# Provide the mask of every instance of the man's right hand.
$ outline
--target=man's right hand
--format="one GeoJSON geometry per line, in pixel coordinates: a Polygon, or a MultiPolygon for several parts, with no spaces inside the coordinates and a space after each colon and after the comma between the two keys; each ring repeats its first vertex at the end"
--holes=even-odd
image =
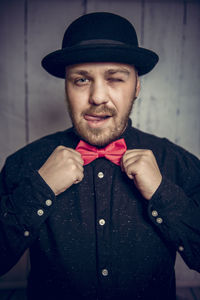
{"type": "Polygon", "coordinates": [[[81,157],[80,153],[79,153],[73,149],[62,146],[58,146],[49,157],[43,165],[38,171],[40,175],[45,181],[56,195],[58,195],[63,192],[67,189],[73,184],[79,183],[83,179],[84,175],[83,163],[84,163],[81,157]]]}

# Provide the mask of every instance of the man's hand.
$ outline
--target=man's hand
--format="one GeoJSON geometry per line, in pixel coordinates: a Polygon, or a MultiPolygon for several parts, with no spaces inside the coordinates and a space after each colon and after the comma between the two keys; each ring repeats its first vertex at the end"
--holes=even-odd
{"type": "Polygon", "coordinates": [[[38,171],[40,175],[50,187],[56,195],[58,195],[63,192],[67,189],[73,184],[79,183],[83,178],[83,161],[81,157],[80,153],[79,153],[73,149],[62,146],[58,146],[53,152],[44,164],[38,171]]]}
{"type": "Polygon", "coordinates": [[[122,170],[126,173],[128,177],[134,181],[136,187],[140,192],[145,199],[150,200],[160,184],[162,179],[162,175],[161,174],[155,158],[151,150],[136,149],[127,151],[122,158],[121,163],[122,170]]]}

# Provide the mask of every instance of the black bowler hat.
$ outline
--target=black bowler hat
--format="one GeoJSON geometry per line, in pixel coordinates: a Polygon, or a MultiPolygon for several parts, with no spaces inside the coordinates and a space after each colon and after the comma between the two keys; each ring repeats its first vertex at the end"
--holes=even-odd
{"type": "Polygon", "coordinates": [[[62,49],[53,52],[44,57],[42,61],[42,65],[45,70],[56,77],[65,78],[65,67],[69,65],[90,62],[116,62],[134,65],[140,75],[146,74],[152,70],[158,61],[158,55],[150,50],[139,47],[136,33],[134,28],[130,22],[121,16],[115,14],[104,12],[97,12],[84,15],[72,22],[65,32],[62,44],[62,49]]]}

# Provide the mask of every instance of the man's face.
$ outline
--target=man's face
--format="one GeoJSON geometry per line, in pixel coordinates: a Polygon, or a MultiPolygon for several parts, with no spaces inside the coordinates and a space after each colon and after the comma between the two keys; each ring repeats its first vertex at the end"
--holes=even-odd
{"type": "Polygon", "coordinates": [[[134,100],[138,96],[140,88],[140,83],[134,67],[125,64],[117,63],[85,63],[81,64],[73,65],[66,68],[66,93],[69,111],[73,124],[79,136],[94,146],[104,146],[119,137],[123,132],[125,130],[134,100]]]}

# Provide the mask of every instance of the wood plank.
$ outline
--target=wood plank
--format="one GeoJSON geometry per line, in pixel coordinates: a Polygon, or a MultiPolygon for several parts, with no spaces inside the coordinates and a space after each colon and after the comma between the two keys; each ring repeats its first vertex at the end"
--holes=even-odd
{"type": "MultiPolygon", "coordinates": [[[[137,127],[162,136],[166,136],[198,155],[200,146],[199,92],[200,92],[198,55],[199,43],[199,3],[195,2],[187,3],[187,16],[182,1],[159,3],[155,1],[146,1],[144,6],[142,1],[108,1],[87,0],[87,12],[104,10],[121,14],[135,24],[142,46],[153,49],[160,54],[160,62],[157,68],[150,74],[143,78],[142,96],[137,100],[132,118],[137,127]]],[[[66,111],[64,92],[64,81],[49,76],[40,66],[40,61],[44,55],[60,47],[61,40],[66,26],[85,10],[82,0],[71,1],[55,0],[34,1],[30,0],[28,4],[28,35],[27,39],[28,61],[28,88],[30,141],[49,133],[70,126],[70,121],[66,111]]],[[[24,0],[9,0],[0,2],[0,35],[1,51],[0,62],[2,69],[0,75],[0,108],[1,148],[0,165],[6,156],[26,143],[25,87],[24,82],[25,78],[24,51],[25,38],[24,33],[24,0]]],[[[187,266],[182,272],[182,261],[177,270],[178,280],[184,284],[189,283],[198,284],[200,275],[193,271],[189,272],[187,266]]]]}
{"type": "MultiPolygon", "coordinates": [[[[26,142],[26,126],[25,103],[25,81],[27,81],[27,90],[28,94],[26,100],[29,101],[28,106],[30,119],[27,120],[30,126],[30,140],[34,139],[55,130],[66,128],[68,124],[66,114],[66,109],[64,101],[64,85],[62,80],[55,79],[48,75],[40,66],[41,57],[60,46],[62,38],[66,25],[81,14],[83,9],[81,0],[76,2],[56,1],[26,1],[18,0],[0,1],[0,35],[1,51],[0,62],[3,67],[0,74],[0,106],[1,150],[0,163],[2,163],[8,154],[23,146],[26,142]],[[25,42],[26,44],[28,53],[26,53],[28,61],[27,70],[25,64],[25,42]],[[28,14],[26,20],[24,3],[28,3],[28,14]],[[28,21],[27,33],[29,35],[25,37],[25,27],[24,20],[28,21]],[[28,71],[26,79],[24,72],[28,71]]],[[[0,278],[0,288],[17,287],[26,285],[27,267],[27,254],[25,254],[14,268],[4,276],[0,278]]]]}
{"type": "MultiPolygon", "coordinates": [[[[200,136],[199,99],[200,90],[199,79],[199,64],[194,62],[198,61],[199,30],[199,11],[200,7],[199,3],[193,3],[187,6],[187,12],[183,2],[173,1],[116,1],[108,1],[88,0],[87,12],[100,11],[106,11],[120,14],[130,20],[136,27],[140,44],[144,47],[154,50],[160,55],[160,61],[156,68],[148,75],[141,78],[142,82],[142,89],[140,97],[136,102],[131,117],[135,126],[147,132],[167,137],[173,141],[185,147],[196,155],[200,154],[199,151],[200,147],[199,140],[200,136]],[[190,58],[189,51],[184,50],[190,46],[193,50],[190,58]],[[194,135],[190,133],[194,131],[194,135]]],[[[190,270],[179,257],[176,265],[176,269],[178,285],[197,285],[200,281],[200,276],[197,272],[190,270]]]]}
{"type": "Polygon", "coordinates": [[[29,91],[30,141],[38,138],[52,132],[65,129],[71,125],[68,115],[65,101],[64,80],[55,78],[47,73],[40,65],[42,58],[49,53],[61,48],[62,39],[66,28],[73,20],[81,15],[84,9],[82,0],[70,1],[56,0],[49,0],[39,1],[30,0],[28,7],[28,26],[29,30],[28,49],[28,73],[29,91]]]}
{"type": "MultiPolygon", "coordinates": [[[[0,78],[0,146],[0,169],[4,162],[5,158],[11,153],[25,144],[26,141],[25,136],[25,110],[24,69],[25,68],[24,61],[24,0],[15,1],[9,0],[0,2],[0,42],[1,48],[0,63],[1,67],[0,78]]],[[[26,257],[23,257],[17,265],[17,266],[4,276],[0,278],[0,287],[4,287],[14,280],[12,279],[17,277],[18,283],[22,284],[25,280],[23,276],[25,272],[21,272],[26,264],[26,257]]]]}
{"type": "MultiPolygon", "coordinates": [[[[187,22],[186,19],[183,3],[179,2],[161,3],[149,2],[145,5],[144,44],[151,48],[156,47],[160,57],[160,61],[157,67],[152,73],[145,77],[143,82],[142,101],[139,110],[139,120],[137,120],[141,128],[145,131],[156,134],[160,136],[164,136],[181,145],[195,154],[200,154],[199,149],[199,138],[200,133],[199,112],[199,96],[200,92],[199,77],[199,67],[193,67],[199,56],[196,44],[199,43],[199,34],[198,29],[194,29],[199,21],[198,13],[194,13],[194,9],[198,12],[200,8],[199,4],[191,4],[190,9],[187,10],[187,22]],[[188,47],[188,43],[190,43],[190,47],[194,47],[193,54],[190,56],[188,51],[184,49],[188,47]],[[194,38],[189,37],[189,35],[194,31],[194,38]],[[197,130],[197,123],[199,125],[197,130]]],[[[176,275],[178,285],[186,285],[191,286],[200,284],[200,274],[188,268],[178,255],[176,266],[176,275]]]]}
{"type": "Polygon", "coordinates": [[[200,35],[198,30],[199,26],[199,11],[200,7],[199,3],[195,3],[184,6],[183,2],[157,3],[149,1],[145,6],[145,13],[144,44],[157,51],[160,57],[160,62],[154,71],[143,79],[142,102],[140,108],[140,118],[137,122],[143,130],[162,136],[165,136],[184,147],[195,154],[200,155],[199,133],[200,123],[199,119],[200,105],[198,96],[200,92],[199,79],[199,66],[196,62],[198,61],[198,48],[200,35]]]}
{"type": "Polygon", "coordinates": [[[180,65],[178,53],[181,41],[180,33],[182,28],[182,22],[183,16],[182,3],[173,2],[169,3],[163,2],[161,3],[150,2],[145,3],[144,22],[144,41],[143,46],[155,50],[161,59],[155,69],[149,74],[142,78],[142,82],[143,86],[141,96],[142,100],[139,109],[140,109],[139,118],[137,122],[142,130],[162,136],[166,136],[175,141],[176,134],[174,129],[176,124],[176,111],[179,104],[176,102],[177,96],[177,71],[180,65]]]}
{"type": "Polygon", "coordinates": [[[87,3],[87,12],[100,11],[107,11],[120,14],[128,19],[135,25],[141,46],[154,50],[160,55],[160,61],[156,68],[149,74],[141,78],[142,82],[142,88],[140,96],[136,102],[131,117],[136,127],[148,132],[167,137],[173,141],[183,146],[198,156],[200,156],[200,120],[199,116],[200,108],[199,96],[200,91],[199,80],[199,74],[200,70],[198,62],[198,52],[200,40],[199,23],[200,3],[196,2],[170,1],[107,1],[89,0],[87,3]]]}
{"type": "MultiPolygon", "coordinates": [[[[0,42],[1,48],[0,63],[1,67],[0,78],[0,146],[0,169],[4,162],[5,158],[10,154],[22,146],[26,143],[25,104],[25,77],[24,48],[24,0],[15,1],[9,0],[7,1],[0,1],[0,42]]],[[[26,274],[24,268],[26,268],[27,257],[25,255],[12,270],[4,276],[0,278],[0,287],[8,286],[15,281],[15,286],[24,285],[26,274]]]]}
{"type": "Polygon", "coordinates": [[[1,47],[0,64],[1,68],[0,77],[0,142],[0,168],[1,168],[7,155],[13,152],[21,146],[25,144],[25,124],[24,95],[24,0],[15,1],[9,0],[7,1],[0,1],[0,43],[1,47]]]}
{"type": "Polygon", "coordinates": [[[180,108],[179,121],[177,124],[177,133],[178,143],[186,148],[195,154],[200,157],[200,120],[199,116],[200,110],[200,103],[199,99],[200,89],[200,84],[199,86],[200,78],[199,51],[200,45],[200,3],[188,3],[185,9],[185,18],[183,27],[182,50],[181,57],[180,80],[179,88],[180,108]]]}

